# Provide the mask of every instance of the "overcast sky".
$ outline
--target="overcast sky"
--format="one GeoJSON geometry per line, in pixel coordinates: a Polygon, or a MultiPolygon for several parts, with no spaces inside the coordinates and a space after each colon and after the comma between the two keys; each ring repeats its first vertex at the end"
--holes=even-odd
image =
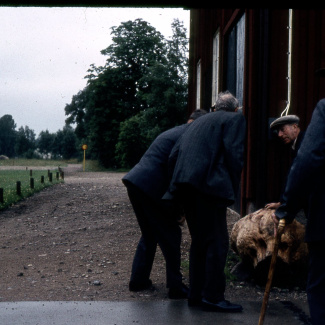
{"type": "Polygon", "coordinates": [[[86,86],[85,76],[92,63],[98,66],[105,64],[106,57],[99,52],[111,44],[111,26],[117,26],[126,21],[141,18],[154,27],[168,39],[172,35],[171,24],[174,18],[179,18],[189,31],[189,11],[181,8],[71,8],[63,7],[59,8],[41,7],[0,7],[0,119],[3,115],[11,114],[18,128],[27,126],[35,131],[36,135],[45,130],[54,133],[63,128],[67,117],[64,111],[65,106],[71,102],[72,96],[76,94],[86,86]]]}

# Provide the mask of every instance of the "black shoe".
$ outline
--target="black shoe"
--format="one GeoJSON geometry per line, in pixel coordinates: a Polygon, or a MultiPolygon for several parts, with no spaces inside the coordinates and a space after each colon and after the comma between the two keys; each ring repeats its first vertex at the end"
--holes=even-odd
{"type": "Polygon", "coordinates": [[[220,302],[214,303],[210,302],[203,298],[202,300],[202,304],[203,310],[209,311],[224,312],[241,312],[243,309],[241,305],[237,304],[233,304],[226,300],[218,301],[220,302]]]}
{"type": "Polygon", "coordinates": [[[131,281],[129,283],[129,290],[135,292],[150,289],[152,286],[152,281],[149,279],[143,282],[139,282],[131,281]]]}
{"type": "Polygon", "coordinates": [[[170,288],[168,293],[168,297],[171,299],[186,299],[188,296],[188,287],[184,284],[183,283],[181,288],[170,288]]]}
{"type": "Polygon", "coordinates": [[[191,307],[201,307],[202,305],[202,299],[200,298],[188,298],[188,306],[191,307]]]}

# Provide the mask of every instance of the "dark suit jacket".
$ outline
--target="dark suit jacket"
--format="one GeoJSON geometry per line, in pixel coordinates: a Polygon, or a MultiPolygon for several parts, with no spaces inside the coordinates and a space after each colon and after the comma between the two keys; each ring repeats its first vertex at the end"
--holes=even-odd
{"type": "Polygon", "coordinates": [[[304,131],[300,131],[300,133],[299,133],[296,141],[295,148],[293,151],[292,155],[292,159],[294,159],[297,155],[297,153],[300,147],[305,134],[305,132],[304,131]]]}
{"type": "Polygon", "coordinates": [[[306,213],[307,218],[306,233],[306,242],[312,241],[325,240],[325,99],[321,99],[318,103],[313,113],[311,121],[307,129],[299,150],[290,170],[283,198],[284,202],[275,212],[278,218],[285,218],[287,222],[291,222],[295,217],[297,213],[303,206],[304,202],[308,199],[308,205],[306,213]]]}
{"type": "MultiPolygon", "coordinates": [[[[170,194],[175,195],[180,184],[190,184],[200,191],[228,201],[229,205],[233,203],[238,189],[243,163],[244,145],[246,124],[244,116],[240,113],[228,112],[220,110],[215,112],[209,113],[192,122],[179,140],[177,144],[178,149],[177,158],[169,190],[170,194]]],[[[167,194],[164,198],[168,198],[167,194]]]]}
{"type": "Polygon", "coordinates": [[[157,137],[150,146],[141,159],[138,164],[133,167],[122,179],[123,183],[127,185],[127,182],[130,182],[151,197],[155,199],[161,199],[168,188],[169,183],[168,174],[168,157],[173,147],[178,139],[188,126],[190,124],[182,124],[184,125],[177,126],[164,132],[157,137]]]}
{"type": "MultiPolygon", "coordinates": [[[[300,147],[305,134],[305,132],[303,131],[301,131],[298,136],[296,142],[295,147],[293,150],[291,147],[291,156],[292,164],[297,155],[297,153],[300,147]]],[[[285,188],[287,182],[288,176],[290,169],[289,170],[287,174],[286,178],[283,183],[282,189],[282,193],[279,202],[283,203],[282,202],[284,201],[283,196],[283,195],[285,188]]]]}

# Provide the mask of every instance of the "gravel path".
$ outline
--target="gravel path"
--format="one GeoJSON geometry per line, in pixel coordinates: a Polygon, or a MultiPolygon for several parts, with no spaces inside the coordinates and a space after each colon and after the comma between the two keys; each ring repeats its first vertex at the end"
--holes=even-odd
{"type": "MultiPolygon", "coordinates": [[[[64,168],[64,183],[51,186],[4,211],[0,211],[0,254],[1,258],[0,271],[0,301],[38,301],[65,300],[75,301],[92,300],[127,301],[138,300],[147,301],[167,299],[167,290],[165,286],[165,262],[158,248],[151,276],[155,289],[133,294],[128,289],[128,284],[133,256],[140,236],[140,232],[124,186],[121,180],[125,173],[103,172],[83,172],[82,165],[76,164],[64,168]]],[[[259,288],[250,283],[233,281],[227,285],[226,298],[230,300],[243,301],[263,301],[264,288],[259,288]]],[[[276,290],[270,294],[270,299],[288,300],[293,299],[306,300],[305,292],[276,290]]],[[[187,261],[190,242],[189,233],[186,224],[183,228],[182,253],[183,261],[187,261]]],[[[229,231],[239,217],[236,213],[229,213],[228,218],[229,231]]],[[[184,282],[188,283],[187,267],[183,270],[184,282]]]]}

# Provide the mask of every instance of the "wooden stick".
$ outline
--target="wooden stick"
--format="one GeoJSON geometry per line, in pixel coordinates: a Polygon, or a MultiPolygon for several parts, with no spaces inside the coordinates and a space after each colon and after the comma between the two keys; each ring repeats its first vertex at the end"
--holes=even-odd
{"type": "Polygon", "coordinates": [[[277,258],[278,251],[278,247],[281,240],[281,236],[283,232],[285,225],[285,219],[280,219],[278,227],[277,234],[275,238],[274,250],[273,251],[269,270],[268,275],[264,296],[259,319],[258,325],[263,325],[266,310],[268,303],[269,295],[272,283],[273,276],[277,258]]]}

